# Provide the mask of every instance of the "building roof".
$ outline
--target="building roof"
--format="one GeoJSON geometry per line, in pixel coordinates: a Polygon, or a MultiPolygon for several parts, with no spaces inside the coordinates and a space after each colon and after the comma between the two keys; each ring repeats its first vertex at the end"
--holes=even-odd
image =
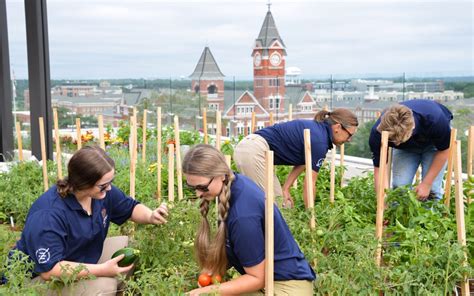
{"type": "Polygon", "coordinates": [[[192,79],[221,79],[225,77],[223,73],[220,70],[208,46],[206,46],[203,51],[194,71],[189,77],[192,79]]]}
{"type": "Polygon", "coordinates": [[[257,45],[261,46],[264,50],[264,55],[266,54],[269,47],[276,41],[280,43],[283,48],[283,54],[286,55],[285,45],[279,34],[274,20],[271,12],[269,8],[263,23],[258,37],[256,40],[257,45]]]}

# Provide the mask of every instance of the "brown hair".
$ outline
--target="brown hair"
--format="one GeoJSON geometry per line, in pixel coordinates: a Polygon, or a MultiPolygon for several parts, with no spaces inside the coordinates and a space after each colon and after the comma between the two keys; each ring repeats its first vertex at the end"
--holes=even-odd
{"type": "Polygon", "coordinates": [[[348,128],[352,126],[357,127],[358,125],[358,120],[356,115],[351,111],[347,109],[343,108],[335,108],[332,112],[324,110],[320,111],[315,115],[314,120],[318,122],[326,122],[332,125],[339,123],[346,128],[348,128]]]}
{"type": "Polygon", "coordinates": [[[384,131],[389,131],[389,140],[397,146],[407,141],[411,136],[413,132],[413,128],[415,124],[412,110],[403,105],[397,104],[390,107],[385,111],[380,120],[380,123],[377,127],[377,131],[381,132],[384,131]]]}
{"type": "Polygon", "coordinates": [[[217,231],[213,240],[210,239],[211,232],[207,216],[209,209],[209,201],[202,199],[200,206],[200,211],[202,216],[201,223],[196,236],[195,247],[198,262],[201,268],[222,276],[225,274],[227,267],[227,259],[225,243],[227,231],[225,223],[230,205],[231,191],[231,184],[235,177],[232,171],[227,164],[222,153],[212,146],[204,144],[199,144],[190,149],[186,154],[183,161],[183,173],[210,178],[226,175],[226,179],[223,184],[223,188],[219,196],[218,211],[218,226],[217,231]]]}
{"type": "Polygon", "coordinates": [[[77,190],[87,189],[93,187],[96,183],[99,180],[107,173],[114,169],[114,161],[100,148],[96,146],[85,146],[73,154],[68,164],[68,176],[62,180],[58,180],[56,184],[59,193],[62,197],[66,197],[69,194],[77,190]]]}

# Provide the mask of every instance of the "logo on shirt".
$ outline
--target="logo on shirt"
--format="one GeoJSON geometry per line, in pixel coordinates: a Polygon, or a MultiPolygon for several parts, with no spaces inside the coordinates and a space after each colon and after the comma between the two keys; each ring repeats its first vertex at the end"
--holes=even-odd
{"type": "Polygon", "coordinates": [[[43,264],[47,263],[50,259],[50,255],[49,248],[38,248],[40,249],[36,250],[35,254],[39,264],[43,264]]]}
{"type": "Polygon", "coordinates": [[[325,159],[324,158],[320,158],[317,162],[317,165],[315,166],[320,167],[322,166],[325,159]]]}
{"type": "Polygon", "coordinates": [[[107,221],[108,217],[107,212],[105,208],[104,207],[101,211],[101,213],[103,220],[103,227],[105,228],[107,224],[107,221]]]}

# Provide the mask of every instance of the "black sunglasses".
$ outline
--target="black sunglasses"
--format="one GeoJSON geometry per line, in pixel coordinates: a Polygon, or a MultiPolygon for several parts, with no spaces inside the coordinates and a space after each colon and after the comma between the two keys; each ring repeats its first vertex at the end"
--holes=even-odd
{"type": "Polygon", "coordinates": [[[343,124],[340,124],[343,130],[347,132],[349,136],[348,139],[351,139],[352,138],[354,134],[349,131],[343,124]]]}
{"type": "Polygon", "coordinates": [[[101,193],[105,191],[111,184],[112,186],[112,182],[115,180],[113,178],[111,181],[103,184],[97,185],[96,185],[99,189],[101,193]]]}
{"type": "Polygon", "coordinates": [[[198,190],[202,192],[208,192],[209,190],[209,188],[208,188],[212,182],[214,178],[215,177],[212,177],[207,185],[194,185],[196,186],[189,185],[186,181],[186,186],[191,190],[198,190]]]}

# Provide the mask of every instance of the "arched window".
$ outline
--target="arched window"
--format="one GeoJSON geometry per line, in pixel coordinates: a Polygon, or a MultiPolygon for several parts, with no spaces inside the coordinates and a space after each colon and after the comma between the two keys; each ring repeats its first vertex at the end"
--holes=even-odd
{"type": "Polygon", "coordinates": [[[217,92],[217,87],[215,85],[211,85],[207,88],[208,94],[216,94],[217,92]]]}

